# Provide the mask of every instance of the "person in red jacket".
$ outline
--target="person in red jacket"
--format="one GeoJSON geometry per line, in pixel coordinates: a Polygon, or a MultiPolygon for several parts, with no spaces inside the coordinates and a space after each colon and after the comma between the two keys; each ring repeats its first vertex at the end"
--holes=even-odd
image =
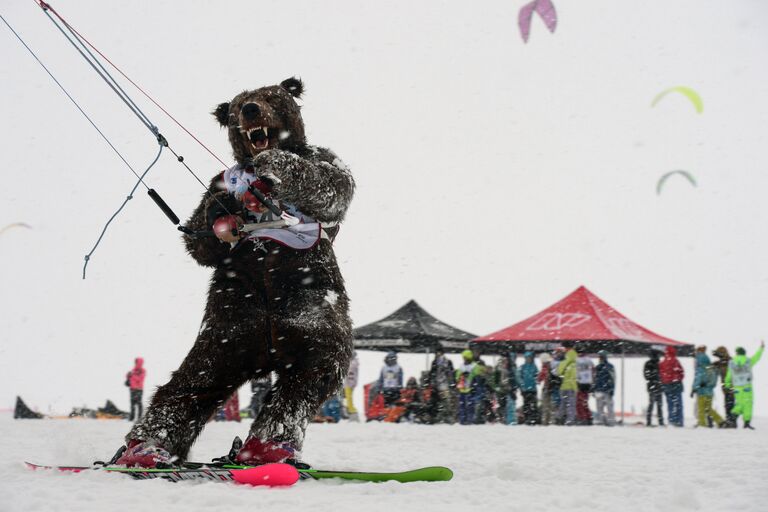
{"type": "Polygon", "coordinates": [[[683,386],[684,370],[676,355],[676,350],[673,346],[668,346],[665,353],[665,357],[659,364],[660,379],[662,384],[662,388],[666,397],[668,408],[668,416],[670,424],[679,427],[683,427],[683,386]]]}
{"type": "Polygon", "coordinates": [[[126,384],[130,390],[130,410],[129,421],[140,420],[142,416],[143,412],[142,400],[144,383],[146,371],[143,367],[144,358],[138,357],[135,360],[135,364],[133,369],[129,371],[126,377],[126,384]]]}

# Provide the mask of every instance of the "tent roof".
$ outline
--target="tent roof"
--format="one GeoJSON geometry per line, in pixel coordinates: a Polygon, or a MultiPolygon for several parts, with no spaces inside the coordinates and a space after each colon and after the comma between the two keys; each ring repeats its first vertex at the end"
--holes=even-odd
{"type": "Polygon", "coordinates": [[[477,336],[451,326],[437,319],[428,313],[418,304],[414,300],[410,301],[388,316],[378,321],[354,329],[355,348],[361,349],[409,351],[431,349],[441,346],[448,351],[457,351],[464,350],[470,340],[477,336]]]}
{"type": "Polygon", "coordinates": [[[477,345],[493,342],[560,342],[564,341],[595,342],[604,347],[614,342],[623,342],[629,347],[648,349],[654,345],[673,346],[683,349],[682,356],[692,345],[661,336],[632,321],[603,301],[585,287],[581,286],[558,302],[538,313],[520,322],[496,332],[474,339],[477,345]]]}

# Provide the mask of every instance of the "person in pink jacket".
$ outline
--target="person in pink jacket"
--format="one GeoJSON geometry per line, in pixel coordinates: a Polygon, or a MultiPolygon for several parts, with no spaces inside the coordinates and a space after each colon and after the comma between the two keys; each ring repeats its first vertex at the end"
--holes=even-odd
{"type": "Polygon", "coordinates": [[[143,367],[144,358],[138,357],[135,360],[135,364],[133,369],[127,373],[125,385],[129,387],[130,393],[130,410],[129,421],[140,420],[142,416],[143,412],[142,400],[144,383],[146,371],[143,367]]]}

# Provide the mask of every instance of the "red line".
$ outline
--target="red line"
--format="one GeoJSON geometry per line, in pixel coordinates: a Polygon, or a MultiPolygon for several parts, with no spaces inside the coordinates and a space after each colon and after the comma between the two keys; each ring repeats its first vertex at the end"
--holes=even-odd
{"type": "Polygon", "coordinates": [[[91,43],[70,24],[51,6],[42,0],[35,0],[38,5],[45,10],[49,10],[69,29],[89,45],[88,46],[101,56],[104,59],[128,81],[135,87],[175,123],[191,137],[211,155],[225,167],[228,167],[228,165],[186,128],[158,103],[152,97],[130,78],[107,57],[91,43]]]}

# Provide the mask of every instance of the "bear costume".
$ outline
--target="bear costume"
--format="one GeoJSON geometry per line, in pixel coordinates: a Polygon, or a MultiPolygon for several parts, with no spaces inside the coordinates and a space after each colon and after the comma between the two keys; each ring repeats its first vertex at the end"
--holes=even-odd
{"type": "Polygon", "coordinates": [[[293,77],[277,85],[242,92],[212,112],[227,132],[237,165],[216,176],[185,226],[196,232],[213,229],[219,237],[183,236],[187,251],[199,264],[213,268],[203,320],[195,343],[168,383],[158,388],[142,421],[136,424],[126,437],[127,445],[116,464],[149,467],[185,460],[191,446],[215,410],[244,383],[274,373],[278,376],[235,459],[238,463],[253,464],[296,460],[309,422],[326,399],[342,387],[352,352],[352,330],[344,284],[331,243],[352,199],[355,183],[345,164],[329,149],[307,145],[300,109],[295,100],[303,94],[303,82],[293,77]],[[277,236],[238,232],[242,224],[274,221],[276,217],[254,197],[257,189],[308,229],[295,232],[304,245],[297,250],[279,236],[295,234],[290,229],[264,230],[277,236]]]}

